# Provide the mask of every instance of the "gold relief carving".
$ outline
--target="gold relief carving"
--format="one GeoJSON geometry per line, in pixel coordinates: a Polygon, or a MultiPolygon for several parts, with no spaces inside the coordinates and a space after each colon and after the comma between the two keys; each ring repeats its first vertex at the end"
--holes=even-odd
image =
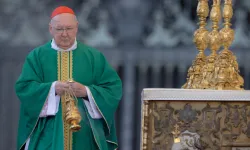
{"type": "Polygon", "coordinates": [[[205,55],[203,53],[199,53],[196,58],[193,62],[192,66],[189,68],[187,77],[187,81],[183,86],[182,88],[189,89],[199,89],[200,87],[201,82],[202,78],[202,69],[205,64],[205,55]]]}
{"type": "Polygon", "coordinates": [[[249,129],[249,110],[249,105],[242,105],[244,106],[235,105],[231,106],[233,105],[226,104],[225,111],[226,109],[226,116],[224,122],[224,127],[222,130],[223,135],[225,135],[223,141],[227,144],[237,141],[239,141],[243,138],[249,137],[249,133],[247,132],[249,129]],[[243,133],[244,135],[241,134],[243,133]]]}
{"type": "Polygon", "coordinates": [[[179,134],[180,136],[179,126],[176,124],[174,127],[174,131],[172,131],[172,132],[174,139],[174,143],[180,143],[180,141],[179,134]]]}
{"type": "Polygon", "coordinates": [[[215,85],[213,84],[215,84],[213,79],[215,66],[215,62],[216,54],[212,54],[210,55],[206,58],[206,62],[203,68],[202,69],[202,79],[200,88],[203,89],[209,89],[215,85]]]}
{"type": "Polygon", "coordinates": [[[142,149],[145,150],[177,150],[180,148],[194,150],[220,150],[229,147],[246,146],[244,147],[250,146],[250,105],[246,102],[192,102],[170,101],[148,101],[143,105],[144,112],[148,116],[144,116],[143,127],[143,138],[142,149]]]}
{"type": "Polygon", "coordinates": [[[165,149],[165,148],[169,149],[172,148],[168,146],[171,146],[173,144],[174,140],[173,141],[172,131],[174,131],[174,126],[176,123],[175,119],[173,117],[173,113],[174,109],[167,104],[159,105],[157,103],[153,103],[153,108],[151,116],[153,116],[153,133],[153,137],[152,141],[153,145],[152,149],[165,149]]]}

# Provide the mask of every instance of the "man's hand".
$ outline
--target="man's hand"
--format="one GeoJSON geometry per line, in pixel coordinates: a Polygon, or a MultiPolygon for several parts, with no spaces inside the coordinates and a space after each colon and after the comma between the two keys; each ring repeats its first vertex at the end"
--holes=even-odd
{"type": "Polygon", "coordinates": [[[57,81],[55,85],[55,90],[56,94],[61,96],[62,95],[66,92],[64,91],[67,91],[69,88],[69,84],[68,84],[65,82],[57,81]]]}
{"type": "Polygon", "coordinates": [[[68,83],[70,87],[73,91],[76,97],[86,97],[87,95],[87,91],[85,86],[77,82],[68,82],[68,83]]]}

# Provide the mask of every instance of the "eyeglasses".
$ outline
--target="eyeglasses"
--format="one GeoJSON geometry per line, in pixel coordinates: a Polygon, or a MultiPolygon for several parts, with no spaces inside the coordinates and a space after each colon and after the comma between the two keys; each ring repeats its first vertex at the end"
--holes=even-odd
{"type": "Polygon", "coordinates": [[[64,30],[68,33],[72,32],[72,30],[73,32],[75,28],[71,27],[66,27],[68,28],[55,28],[56,33],[61,34],[65,31],[64,30]]]}

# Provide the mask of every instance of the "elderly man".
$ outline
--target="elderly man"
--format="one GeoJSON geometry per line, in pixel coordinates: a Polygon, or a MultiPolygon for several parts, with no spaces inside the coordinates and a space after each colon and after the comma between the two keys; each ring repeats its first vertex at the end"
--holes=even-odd
{"type": "Polygon", "coordinates": [[[78,25],[76,17],[72,9],[64,6],[60,6],[53,11],[51,17],[51,21],[49,25],[49,30],[53,37],[51,41],[31,51],[27,57],[23,66],[22,72],[15,85],[16,93],[21,102],[20,115],[18,138],[18,150],[22,149],[29,150],[113,150],[118,147],[114,123],[114,115],[122,95],[122,86],[120,78],[115,71],[109,64],[101,52],[85,45],[76,40],[78,25]],[[66,95],[70,91],[73,93],[77,101],[77,108],[81,118],[80,125],[81,129],[76,132],[71,131],[69,123],[66,121],[65,114],[67,111],[66,95]],[[69,79],[74,81],[68,82],[69,79]]]}

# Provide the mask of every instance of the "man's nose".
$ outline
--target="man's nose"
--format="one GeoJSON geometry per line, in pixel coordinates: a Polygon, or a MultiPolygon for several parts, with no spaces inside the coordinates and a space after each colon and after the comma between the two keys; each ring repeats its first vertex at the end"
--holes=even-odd
{"type": "Polygon", "coordinates": [[[62,33],[62,36],[67,36],[67,30],[65,28],[62,33]]]}

